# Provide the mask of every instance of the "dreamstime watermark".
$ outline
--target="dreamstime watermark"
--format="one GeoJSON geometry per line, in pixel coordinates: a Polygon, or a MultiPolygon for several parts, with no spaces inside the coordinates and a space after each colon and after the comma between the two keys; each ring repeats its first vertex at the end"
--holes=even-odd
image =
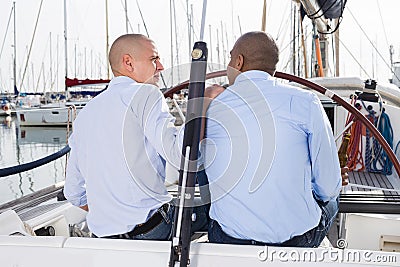
{"type": "Polygon", "coordinates": [[[290,248],[268,247],[267,246],[257,252],[257,258],[263,262],[316,262],[349,263],[395,263],[400,262],[400,253],[399,255],[386,252],[382,252],[366,250],[362,250],[338,248],[329,247],[325,248],[290,248]]]}

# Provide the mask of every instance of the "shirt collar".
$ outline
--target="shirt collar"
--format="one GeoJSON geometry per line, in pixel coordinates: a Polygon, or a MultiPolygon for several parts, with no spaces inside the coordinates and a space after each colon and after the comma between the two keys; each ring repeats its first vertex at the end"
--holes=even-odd
{"type": "Polygon", "coordinates": [[[109,86],[110,86],[122,83],[136,83],[136,81],[129,77],[125,76],[119,76],[115,77],[110,81],[109,86]]]}
{"type": "Polygon", "coordinates": [[[234,84],[247,80],[261,79],[266,80],[270,80],[274,78],[269,74],[267,72],[256,70],[249,70],[238,75],[235,80],[234,84]]]}

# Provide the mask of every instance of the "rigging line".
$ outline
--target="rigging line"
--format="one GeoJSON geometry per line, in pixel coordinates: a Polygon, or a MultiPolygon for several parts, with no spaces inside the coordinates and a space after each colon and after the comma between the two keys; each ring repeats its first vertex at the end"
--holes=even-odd
{"type": "MultiPolygon", "coordinates": [[[[288,59],[286,64],[283,68],[283,70],[286,70],[287,69],[289,65],[292,61],[295,56],[296,53],[297,55],[298,54],[301,48],[300,46],[298,47],[297,47],[294,55],[292,52],[288,59]]],[[[290,45],[295,41],[291,40],[285,47],[281,52],[282,52],[289,47],[290,47],[290,45]]],[[[306,37],[306,39],[313,33],[311,32],[309,32],[306,37]]],[[[296,38],[299,36],[297,33],[296,38]]]]}
{"type": "MultiPolygon", "coordinates": [[[[320,6],[318,10],[313,13],[309,15],[307,14],[308,17],[312,20],[316,18],[319,18],[325,14],[324,10],[323,12],[322,10],[325,5],[327,2],[327,0],[325,0],[325,2],[320,6]],[[313,16],[315,16],[321,11],[322,11],[322,15],[315,17],[313,16]]],[[[333,3],[335,3],[334,1],[333,3]]]]}
{"type": "MultiPolygon", "coordinates": [[[[130,19],[127,17],[126,17],[128,24],[132,33],[134,32],[130,19]]],[[[125,4],[123,1],[123,0],[121,0],[121,4],[125,12],[125,7],[126,9],[125,4]]]]}
{"type": "Polygon", "coordinates": [[[382,60],[395,77],[399,80],[400,80],[396,73],[395,73],[386,61],[380,52],[374,44],[370,39],[364,30],[356,19],[353,14],[349,8],[347,8],[347,9],[351,15],[358,26],[364,34],[367,39],[380,57],[381,57],[382,60]]]}
{"type": "MultiPolygon", "coordinates": [[[[42,65],[39,72],[38,77],[37,84],[34,91],[35,91],[35,94],[38,90],[39,84],[42,74],[44,71],[44,60],[46,56],[46,51],[49,45],[49,43],[51,47],[50,38],[50,36],[47,40],[46,44],[44,48],[44,51],[42,59],[42,65]]],[[[43,92],[45,92],[45,89],[47,88],[43,88],[43,92]]],[[[46,83],[46,79],[42,82],[46,83]]],[[[51,76],[50,78],[50,83],[51,81],[51,76]]]]}
{"type": "Polygon", "coordinates": [[[383,29],[383,30],[385,37],[386,41],[386,45],[389,47],[388,37],[387,36],[386,29],[384,24],[382,15],[381,10],[379,3],[379,2],[380,1],[376,0],[378,8],[381,21],[383,29]]]}
{"type": "MultiPolygon", "coordinates": [[[[284,52],[287,48],[289,48],[292,43],[294,42],[292,38],[291,40],[284,48],[280,50],[280,53],[284,52]]],[[[306,38],[304,39],[308,39],[312,33],[313,32],[308,32],[309,33],[305,36],[306,38]]],[[[297,38],[301,35],[297,34],[296,33],[295,38],[297,38]]]]}
{"type": "MultiPolygon", "coordinates": [[[[195,39],[199,39],[199,38],[194,28],[194,21],[195,23],[194,19],[191,24],[190,22],[190,27],[189,30],[192,30],[195,39]]],[[[190,17],[188,13],[186,12],[185,11],[188,22],[189,21],[190,21],[190,17]]],[[[186,10],[186,9],[183,3],[182,2],[181,0],[180,3],[183,9],[186,10]]],[[[198,21],[195,22],[198,24],[198,21]]]]}
{"type": "MultiPolygon", "coordinates": [[[[283,28],[282,30],[284,22],[283,19],[284,17],[288,18],[285,20],[285,25],[289,25],[289,23],[286,23],[291,19],[290,16],[283,16],[279,26],[278,29],[278,31],[276,39],[277,40],[279,39],[281,34],[282,34],[283,28]]],[[[288,13],[287,12],[287,10],[289,5],[289,1],[287,1],[287,2],[284,14],[288,13]]]]}
{"type": "Polygon", "coordinates": [[[347,47],[341,40],[340,38],[338,39],[339,41],[347,51],[350,55],[363,71],[370,79],[371,77],[367,72],[362,66],[360,63],[347,47]]]}
{"type": "Polygon", "coordinates": [[[149,37],[149,33],[144,19],[141,9],[139,5],[138,0],[136,0],[137,5],[142,21],[143,24],[147,35],[147,37],[149,37]]]}
{"type": "Polygon", "coordinates": [[[34,39],[36,32],[39,19],[41,11],[43,0],[41,0],[39,9],[36,21],[32,38],[30,45],[30,46],[27,58],[26,63],[22,77],[20,85],[20,88],[22,88],[23,83],[25,76],[28,65],[29,60],[33,44],[34,39]]]}
{"type": "Polygon", "coordinates": [[[341,23],[343,19],[343,17],[340,17],[338,22],[333,30],[325,32],[323,32],[318,30],[318,33],[323,34],[333,34],[338,30],[341,23]]]}
{"type": "Polygon", "coordinates": [[[9,26],[11,19],[14,7],[12,7],[11,10],[7,25],[5,34],[4,39],[2,45],[2,47],[0,53],[0,61],[1,59],[1,55],[2,57],[3,50],[7,35],[9,27],[9,26]]]}

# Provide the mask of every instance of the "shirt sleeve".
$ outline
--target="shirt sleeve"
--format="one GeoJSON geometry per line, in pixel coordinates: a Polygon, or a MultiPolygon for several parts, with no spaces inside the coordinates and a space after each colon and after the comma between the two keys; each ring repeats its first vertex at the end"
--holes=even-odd
{"type": "Polygon", "coordinates": [[[73,133],[69,139],[69,145],[71,148],[67,166],[65,183],[64,188],[64,194],[68,201],[75,206],[83,206],[87,204],[86,189],[85,181],[80,171],[78,161],[78,146],[75,145],[75,137],[73,133]]]}
{"type": "Polygon", "coordinates": [[[313,94],[313,98],[310,104],[310,130],[308,138],[312,171],[312,185],[314,194],[319,200],[328,201],[339,196],[341,185],[341,174],[337,151],[330,123],[324,110],[317,96],[313,94]]]}
{"type": "Polygon", "coordinates": [[[179,169],[181,159],[181,155],[183,140],[183,135],[184,131],[183,127],[178,130],[174,125],[175,119],[169,112],[169,108],[164,97],[158,88],[150,85],[144,85],[138,91],[134,98],[132,107],[134,111],[138,116],[146,138],[156,150],[159,155],[175,168],[179,169]]]}

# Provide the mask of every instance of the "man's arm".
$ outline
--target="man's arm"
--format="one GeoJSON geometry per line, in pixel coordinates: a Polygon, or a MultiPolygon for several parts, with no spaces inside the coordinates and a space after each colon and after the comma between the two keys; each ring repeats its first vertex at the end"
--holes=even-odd
{"type": "Polygon", "coordinates": [[[310,104],[310,115],[311,121],[309,127],[310,132],[308,138],[311,164],[312,168],[312,184],[314,193],[321,201],[328,201],[335,198],[339,195],[342,182],[341,173],[336,146],[331,128],[330,123],[320,102],[317,96],[313,95],[313,100],[310,104]]]}
{"type": "Polygon", "coordinates": [[[87,203],[85,182],[84,178],[81,173],[79,169],[78,158],[78,149],[75,145],[74,139],[74,135],[73,133],[69,139],[69,145],[71,148],[71,150],[68,161],[67,168],[65,183],[64,188],[64,194],[68,201],[75,206],[81,207],[83,209],[87,211],[88,210],[87,203]]]}

